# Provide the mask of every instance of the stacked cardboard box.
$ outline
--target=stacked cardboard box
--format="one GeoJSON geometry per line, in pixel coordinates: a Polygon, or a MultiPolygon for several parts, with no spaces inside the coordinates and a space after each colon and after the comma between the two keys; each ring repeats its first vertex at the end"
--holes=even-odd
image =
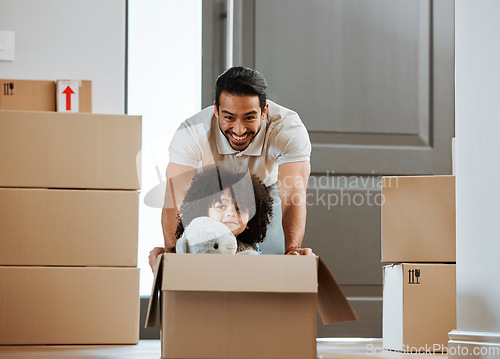
{"type": "Polygon", "coordinates": [[[92,112],[92,81],[79,81],[61,80],[53,81],[0,79],[0,110],[47,111],[76,112],[92,112]]]}
{"type": "Polygon", "coordinates": [[[455,178],[451,176],[410,176],[406,177],[383,177],[382,234],[382,262],[393,263],[384,267],[383,312],[383,344],[386,349],[408,352],[446,352],[449,332],[456,327],[455,232],[455,178]]]}
{"type": "Polygon", "coordinates": [[[138,206],[139,170],[135,162],[141,146],[141,118],[132,116],[26,111],[0,111],[0,344],[133,344],[138,342],[139,322],[139,270],[137,266],[138,206]]]}

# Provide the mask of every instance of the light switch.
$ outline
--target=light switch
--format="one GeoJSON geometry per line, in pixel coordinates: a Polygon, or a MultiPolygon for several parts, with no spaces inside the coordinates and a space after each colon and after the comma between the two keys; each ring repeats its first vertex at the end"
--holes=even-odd
{"type": "Polygon", "coordinates": [[[0,31],[0,61],[15,61],[15,31],[0,31]]]}

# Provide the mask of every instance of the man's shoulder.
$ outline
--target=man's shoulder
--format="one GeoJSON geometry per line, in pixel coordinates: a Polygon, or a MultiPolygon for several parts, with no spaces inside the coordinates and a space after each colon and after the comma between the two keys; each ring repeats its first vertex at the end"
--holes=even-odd
{"type": "Polygon", "coordinates": [[[198,167],[199,162],[203,159],[203,152],[210,148],[208,141],[210,137],[211,129],[210,130],[213,114],[213,106],[209,106],[195,114],[181,123],[171,140],[169,148],[170,154],[170,162],[195,168],[198,167]]]}
{"type": "Polygon", "coordinates": [[[273,144],[273,148],[282,154],[291,148],[298,149],[303,155],[301,158],[310,154],[310,141],[308,133],[297,112],[268,100],[270,112],[268,114],[269,123],[268,130],[268,142],[273,144]]]}
{"type": "Polygon", "coordinates": [[[210,125],[212,118],[214,115],[214,107],[213,105],[205,108],[200,111],[184,121],[182,124],[186,127],[193,126],[201,124],[206,124],[210,125]]]}
{"type": "Polygon", "coordinates": [[[182,132],[183,133],[189,134],[195,138],[204,137],[208,136],[210,132],[214,117],[213,106],[208,106],[210,107],[205,108],[184,121],[180,125],[176,133],[182,132]]]}
{"type": "Polygon", "coordinates": [[[301,119],[297,112],[276,103],[272,101],[268,100],[267,103],[269,104],[268,113],[268,123],[273,127],[281,127],[284,125],[294,123],[302,123],[301,119]]]}
{"type": "Polygon", "coordinates": [[[285,107],[271,101],[268,101],[269,107],[268,118],[268,122],[269,132],[277,135],[282,132],[290,132],[290,134],[298,128],[305,128],[305,127],[299,116],[297,112],[285,107]]]}

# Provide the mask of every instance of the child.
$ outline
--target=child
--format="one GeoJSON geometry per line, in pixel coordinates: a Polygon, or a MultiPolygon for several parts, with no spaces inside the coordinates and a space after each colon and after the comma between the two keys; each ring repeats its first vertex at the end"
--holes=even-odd
{"type": "Polygon", "coordinates": [[[204,169],[194,177],[179,210],[179,219],[176,234],[176,240],[181,237],[185,229],[195,218],[206,216],[221,222],[227,226],[237,239],[237,253],[248,250],[257,251],[257,244],[265,239],[267,228],[272,218],[272,205],[273,201],[266,186],[255,176],[248,173],[238,174],[214,167],[204,169]]]}

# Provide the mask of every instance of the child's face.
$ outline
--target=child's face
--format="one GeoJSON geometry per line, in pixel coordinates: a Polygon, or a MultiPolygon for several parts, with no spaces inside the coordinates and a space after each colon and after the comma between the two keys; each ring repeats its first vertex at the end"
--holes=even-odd
{"type": "Polygon", "coordinates": [[[247,227],[249,219],[249,210],[239,210],[237,204],[233,203],[229,193],[229,189],[227,189],[222,193],[220,201],[216,202],[209,208],[208,215],[211,218],[221,222],[227,226],[236,237],[243,232],[247,227]]]}

